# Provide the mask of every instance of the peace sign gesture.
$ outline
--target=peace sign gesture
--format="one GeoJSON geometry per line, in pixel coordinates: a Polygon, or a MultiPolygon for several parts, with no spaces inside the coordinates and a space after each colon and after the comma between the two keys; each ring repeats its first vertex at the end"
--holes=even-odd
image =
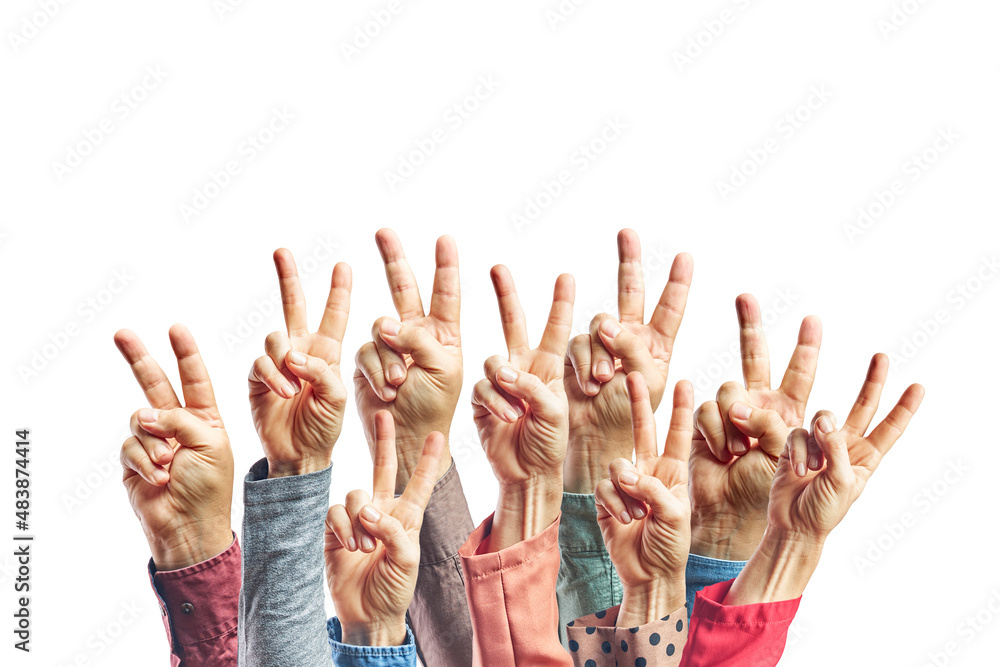
{"type": "Polygon", "coordinates": [[[434,431],[427,437],[418,464],[399,498],[394,495],[397,463],[393,419],[386,410],[375,414],[373,493],[371,498],[361,489],[348,494],[346,504],[331,507],[327,515],[325,552],[327,580],[343,631],[343,642],[354,645],[400,645],[406,640],[405,615],[413,596],[417,578],[420,552],[419,535],[425,509],[437,480],[437,472],[444,445],[443,435],[434,431]]]}
{"type": "Polygon", "coordinates": [[[576,336],[570,342],[566,359],[565,385],[569,403],[570,438],[565,467],[565,487],[568,492],[591,494],[599,480],[605,477],[611,460],[630,456],[633,445],[629,430],[630,414],[625,378],[628,373],[636,371],[642,374],[649,392],[651,407],[655,411],[663,395],[675,342],[682,320],[692,279],[693,259],[685,253],[678,254],[673,260],[668,281],[648,322],[645,321],[645,292],[639,238],[632,229],[622,229],[618,235],[618,320],[606,313],[593,317],[589,333],[576,336]]]}
{"type": "Polygon", "coordinates": [[[662,607],[656,619],[685,604],[685,571],[690,541],[690,503],[688,497],[688,466],[693,428],[693,388],[688,381],[678,382],[674,391],[671,421],[662,454],[658,454],[655,422],[648,389],[641,373],[630,373],[627,378],[636,463],[620,457],[610,464],[610,477],[598,483],[596,491],[597,517],[608,552],[627,592],[634,594],[641,587],[658,592],[662,599],[657,601],[662,607]]]}
{"type": "Polygon", "coordinates": [[[922,401],[924,390],[919,383],[909,386],[885,419],[866,435],[877,409],[888,371],[888,358],[882,353],[872,358],[864,385],[842,428],[837,430],[833,414],[827,411],[816,413],[809,430],[798,428],[790,433],[771,489],[768,510],[768,523],[773,529],[811,535],[820,541],[842,520],[853,503],[860,495],[882,459],[902,434],[922,401]]]}
{"type": "Polygon", "coordinates": [[[134,332],[124,329],[115,333],[115,344],[130,366],[152,409],[142,409],[133,414],[130,426],[132,435],[122,446],[123,481],[132,507],[141,523],[151,550],[155,566],[161,571],[179,569],[204,561],[226,550],[232,542],[231,521],[234,463],[229,441],[220,416],[208,374],[192,335],[182,325],[175,325],[169,330],[170,341],[177,359],[184,399],[183,406],[166,375],[134,332]]]}
{"type": "Polygon", "coordinates": [[[308,330],[304,297],[292,254],[286,249],[278,249],[273,256],[278,275],[286,329],[268,334],[265,343],[266,354],[255,361],[249,375],[249,389],[252,417],[269,463],[269,477],[297,475],[322,470],[329,465],[332,449],[341,431],[346,399],[346,390],[340,378],[341,349],[349,311],[352,272],[346,263],[338,263],[334,268],[329,295],[319,329],[312,334],[308,330]]]}
{"type": "MultiPolygon", "coordinates": [[[[401,491],[417,463],[426,434],[437,430],[447,438],[462,386],[462,355],[459,329],[460,289],[457,248],[454,240],[446,235],[438,239],[435,253],[436,267],[429,311],[425,313],[414,275],[406,259],[400,240],[391,229],[377,231],[376,242],[385,266],[386,277],[399,318],[381,317],[373,325],[371,342],[365,343],[357,353],[354,380],[356,402],[370,448],[374,446],[374,413],[386,409],[393,415],[399,464],[397,490],[401,491]]],[[[439,476],[446,472],[452,463],[446,440],[439,476]]]]}

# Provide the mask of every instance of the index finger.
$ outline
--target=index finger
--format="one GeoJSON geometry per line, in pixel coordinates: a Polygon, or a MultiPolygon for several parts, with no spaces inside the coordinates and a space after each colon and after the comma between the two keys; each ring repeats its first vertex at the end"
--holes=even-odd
{"type": "Polygon", "coordinates": [[[401,498],[422,513],[428,503],[437,480],[437,476],[445,444],[444,436],[436,431],[429,434],[426,438],[418,464],[406,486],[401,498]]]}
{"type": "Polygon", "coordinates": [[[622,229],[617,236],[619,265],[618,269],[618,298],[619,320],[623,322],[634,322],[642,324],[644,316],[644,292],[643,271],[641,263],[641,247],[638,236],[633,229],[622,229]]]}
{"type": "Polygon", "coordinates": [[[331,288],[322,318],[319,327],[319,333],[342,343],[345,333],[349,315],[352,284],[352,274],[350,266],[342,261],[335,265],[331,279],[331,288]]]}
{"type": "Polygon", "coordinates": [[[176,324],[169,329],[169,336],[172,348],[177,360],[184,398],[186,407],[216,411],[216,401],[209,374],[193,337],[189,330],[184,325],[176,324]]]}
{"type": "Polygon", "coordinates": [[[677,335],[682,321],[693,276],[693,259],[688,253],[679,253],[674,259],[671,268],[668,281],[663,290],[649,322],[650,328],[666,340],[665,347],[668,351],[672,349],[673,342],[677,335]]]}
{"type": "Polygon", "coordinates": [[[803,319],[799,332],[797,343],[778,390],[797,404],[796,414],[804,414],[809,395],[814,384],[822,336],[822,327],[819,318],[810,316],[803,319]]]}
{"type": "Polygon", "coordinates": [[[308,333],[305,299],[292,253],[287,248],[278,248],[273,255],[273,260],[277,272],[287,333],[291,336],[304,335],[308,333]]]}
{"type": "Polygon", "coordinates": [[[182,406],[166,375],[149,353],[137,335],[129,329],[122,329],[115,334],[114,339],[116,346],[129,365],[150,406],[156,409],[168,409],[182,406]]]}
{"type": "Polygon", "coordinates": [[[626,382],[630,403],[633,440],[636,460],[637,464],[657,456],[656,427],[647,386],[641,373],[637,372],[628,373],[626,382]]]}
{"type": "Polygon", "coordinates": [[[496,265],[491,271],[491,277],[498,302],[505,339],[509,354],[513,354],[517,351],[530,349],[527,333],[525,317],[509,270],[504,265],[496,265]]]}
{"type": "Polygon", "coordinates": [[[757,300],[751,294],[741,294],[736,301],[736,307],[740,330],[740,344],[742,367],[746,389],[770,389],[770,374],[768,350],[764,334],[761,313],[757,300]]]}
{"type": "Polygon", "coordinates": [[[416,280],[405,256],[401,242],[393,230],[384,227],[376,233],[376,243],[384,264],[386,277],[389,285],[395,309],[403,321],[423,317],[424,311],[416,280]]]}
{"type": "Polygon", "coordinates": [[[575,297],[575,283],[573,277],[568,274],[561,274],[556,281],[550,313],[538,348],[556,355],[561,359],[564,358],[568,345],[568,341],[572,326],[573,309],[575,297]]]}
{"type": "Polygon", "coordinates": [[[435,252],[436,267],[429,313],[431,317],[443,322],[457,326],[459,322],[460,312],[460,286],[458,252],[455,241],[449,236],[443,236],[438,239],[435,252]]]}
{"type": "Polygon", "coordinates": [[[397,469],[397,461],[395,443],[394,421],[390,413],[385,410],[380,410],[374,416],[374,434],[375,444],[373,466],[373,497],[393,499],[394,495],[397,469]]]}

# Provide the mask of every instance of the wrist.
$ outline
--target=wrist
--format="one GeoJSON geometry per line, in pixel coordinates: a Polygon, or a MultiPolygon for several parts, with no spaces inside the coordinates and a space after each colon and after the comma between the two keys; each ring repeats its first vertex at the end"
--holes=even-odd
{"type": "Polygon", "coordinates": [[[764,536],[767,526],[766,514],[751,512],[743,516],[700,511],[693,507],[691,521],[691,542],[690,553],[719,560],[740,561],[749,560],[764,536]]]}
{"type": "Polygon", "coordinates": [[[766,534],[746,566],[732,586],[724,602],[729,605],[739,605],[793,600],[801,596],[819,561],[826,537],[810,533],[779,529],[769,526],[766,534]]]}
{"type": "Polygon", "coordinates": [[[388,621],[378,621],[354,623],[345,621],[341,619],[342,643],[354,646],[399,646],[405,644],[407,640],[407,633],[404,615],[388,621]]]}
{"type": "Polygon", "coordinates": [[[537,476],[518,482],[501,482],[497,505],[489,540],[489,551],[495,552],[531,538],[541,533],[557,519],[561,508],[563,488],[562,477],[559,473],[545,476],[537,476]]]}
{"type": "Polygon", "coordinates": [[[325,470],[330,464],[330,455],[324,457],[306,457],[299,459],[284,461],[274,460],[268,457],[268,478],[270,479],[303,475],[309,474],[325,470]]]}
{"type": "Polygon", "coordinates": [[[583,494],[594,494],[597,484],[609,475],[609,465],[619,452],[631,450],[633,446],[630,439],[603,437],[580,436],[570,439],[564,464],[563,484],[565,492],[583,494]]]}
{"type": "Polygon", "coordinates": [[[199,526],[193,527],[188,531],[166,537],[161,535],[147,535],[153,563],[157,571],[163,572],[183,569],[211,559],[227,550],[233,544],[234,536],[227,518],[227,523],[206,528],[199,526]]]}
{"type": "Polygon", "coordinates": [[[621,627],[636,627],[660,620],[685,604],[686,591],[684,577],[671,579],[656,579],[637,585],[625,586],[616,626],[621,627]]]}

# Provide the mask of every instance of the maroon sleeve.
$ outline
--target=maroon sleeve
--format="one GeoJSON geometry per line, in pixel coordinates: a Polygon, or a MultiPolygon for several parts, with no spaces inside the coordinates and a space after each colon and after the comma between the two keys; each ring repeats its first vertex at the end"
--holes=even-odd
{"type": "Polygon", "coordinates": [[[241,581],[241,553],[238,541],[234,536],[233,544],[224,552],[208,560],[180,570],[157,571],[151,559],[149,565],[150,580],[156,594],[171,651],[171,667],[223,667],[237,664],[239,601],[241,581]]]}
{"type": "Polygon", "coordinates": [[[697,594],[691,619],[687,643],[680,667],[772,667],[777,664],[784,650],[789,627],[797,611],[801,598],[787,601],[744,605],[726,605],[722,604],[734,580],[729,580],[705,588],[697,594]]]}

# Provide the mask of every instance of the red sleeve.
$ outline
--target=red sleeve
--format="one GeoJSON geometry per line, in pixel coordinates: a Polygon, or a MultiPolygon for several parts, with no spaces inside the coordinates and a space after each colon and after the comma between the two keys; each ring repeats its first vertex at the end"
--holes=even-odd
{"type": "Polygon", "coordinates": [[[473,632],[473,665],[496,667],[571,667],[572,661],[561,645],[557,630],[556,580],[560,563],[558,544],[558,518],[539,535],[497,552],[484,552],[492,526],[492,514],[472,534],[459,551],[461,558],[473,632]]]}
{"type": "Polygon", "coordinates": [[[690,622],[688,640],[680,667],[772,667],[777,664],[784,650],[788,630],[798,608],[801,598],[779,602],[733,606],[721,604],[734,581],[730,580],[707,587],[698,592],[690,622]]]}
{"type": "Polygon", "coordinates": [[[234,536],[233,544],[224,552],[208,560],[180,570],[156,571],[151,559],[149,565],[150,580],[156,594],[171,651],[171,667],[224,667],[237,664],[238,642],[239,599],[241,582],[241,553],[238,541],[234,536]]]}

